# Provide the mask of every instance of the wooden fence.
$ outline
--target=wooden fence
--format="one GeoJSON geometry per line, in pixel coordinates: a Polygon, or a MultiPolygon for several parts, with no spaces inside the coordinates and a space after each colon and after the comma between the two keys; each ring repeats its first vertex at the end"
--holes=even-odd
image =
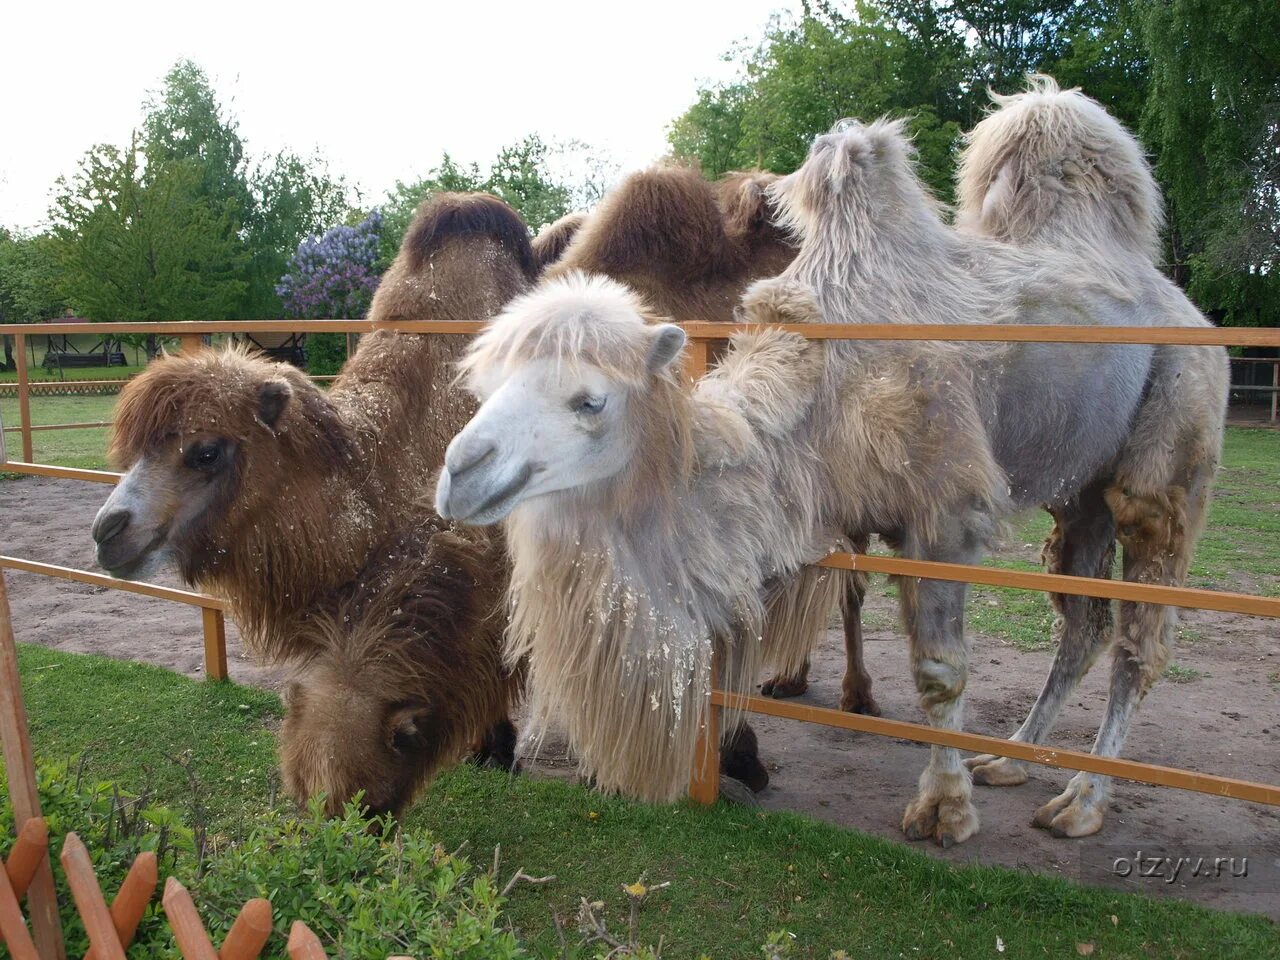
{"type": "MultiPolygon", "coordinates": [[[[66,955],[49,854],[49,833],[39,808],[34,765],[4,576],[0,571],[0,735],[16,825],[22,823],[6,858],[0,859],[0,938],[14,960],[65,960],[66,955]],[[31,927],[20,909],[24,895],[28,899],[31,927]]],[[[84,960],[123,960],[159,884],[156,854],[144,851],[135,858],[109,908],[84,842],[74,832],[66,834],[59,859],[74,903],[91,945],[84,960]]],[[[183,960],[257,960],[273,931],[272,904],[258,897],[244,904],[219,948],[215,948],[189,892],[174,876],[167,879],[161,905],[183,960]]],[[[293,922],[286,947],[291,960],[328,960],[322,943],[304,922],[293,922]]]]}
{"type": "MultiPolygon", "coordinates": [[[[1030,761],[1034,763],[1117,776],[1137,781],[1280,806],[1280,786],[1062,749],[872,717],[713,689],[695,768],[691,773],[691,796],[702,802],[713,802],[718,794],[719,709],[729,707],[807,722],[1030,761]]],[[[812,340],[892,340],[994,342],[1159,344],[1280,347],[1280,328],[1174,328],[989,325],[823,324],[781,325],[812,340]]],[[[833,553],[820,565],[872,572],[1205,609],[1280,618],[1280,599],[1225,592],[845,553],[833,553]]],[[[480,323],[420,321],[317,320],[56,325],[56,332],[153,333],[180,337],[184,350],[196,347],[203,335],[221,332],[279,332],[362,333],[384,328],[402,333],[472,335],[484,326],[480,323]]],[[[99,574],[0,556],[0,566],[149,595],[202,608],[207,675],[218,679],[226,676],[224,605],[213,597],[152,585],[117,581],[99,574]]],[[[23,461],[8,461],[0,444],[0,470],[108,483],[118,482],[119,474],[31,463],[30,414],[22,408],[23,461]]],[[[695,379],[706,372],[711,345],[748,326],[701,322],[682,324],[689,337],[686,368],[695,379]]],[[[0,333],[21,337],[45,332],[40,326],[0,325],[0,333]]]]}

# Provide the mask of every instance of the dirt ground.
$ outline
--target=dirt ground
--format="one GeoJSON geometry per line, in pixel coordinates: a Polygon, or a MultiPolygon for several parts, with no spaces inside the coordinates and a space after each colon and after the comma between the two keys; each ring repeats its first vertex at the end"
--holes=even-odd
{"type": "MultiPolygon", "coordinates": [[[[998,864],[1154,894],[1172,894],[1220,908],[1265,913],[1280,920],[1280,809],[1127,782],[1117,782],[1104,832],[1082,840],[1057,840],[1029,825],[1035,809],[1060,791],[1069,773],[1032,765],[1030,782],[1019,787],[974,789],[983,827],[979,836],[948,852],[922,843],[918,849],[949,860],[998,864]],[[1175,883],[1165,858],[1227,858],[1216,879],[1188,879],[1192,867],[1184,864],[1175,883]]],[[[1176,662],[1201,674],[1191,682],[1158,684],[1143,704],[1123,754],[1132,759],[1270,783],[1280,783],[1280,637],[1270,620],[1190,610],[1184,619],[1203,638],[1177,649],[1176,662]]],[[[754,717],[763,756],[772,769],[772,785],[759,797],[765,808],[789,810],[900,840],[900,818],[928,754],[926,746],[765,717],[754,717]]],[[[198,610],[142,597],[34,575],[8,573],[19,641],[152,663],[195,677],[203,672],[198,610]]],[[[89,527],[107,489],[80,482],[30,478],[0,483],[0,553],[94,570],[89,527]]],[[[966,730],[1006,737],[1016,729],[1035,698],[1050,663],[1051,652],[1024,653],[997,639],[974,635],[966,730]]],[[[905,642],[898,630],[873,625],[895,621],[894,603],[872,589],[866,658],[885,717],[924,722],[909,677],[905,642]]],[[[1053,743],[1087,751],[1104,708],[1107,671],[1104,659],[1064,709],[1053,743]]],[[[837,705],[844,653],[834,630],[816,658],[805,700],[828,707],[837,705]]],[[[233,625],[227,624],[232,677],[239,682],[275,687],[281,678],[243,658],[233,625]]],[[[563,775],[562,748],[547,742],[533,770],[563,775]]],[[[171,575],[155,581],[178,586],[171,575]]]]}

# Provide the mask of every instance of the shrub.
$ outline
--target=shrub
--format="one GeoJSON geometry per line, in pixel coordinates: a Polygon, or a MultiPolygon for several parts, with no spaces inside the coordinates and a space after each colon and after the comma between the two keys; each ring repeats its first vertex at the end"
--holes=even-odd
{"type": "MultiPolygon", "coordinates": [[[[369,825],[350,804],[343,817],[326,821],[321,804],[313,802],[301,818],[272,811],[246,840],[215,860],[192,891],[217,939],[226,932],[242,902],[257,895],[271,900],[277,932],[285,933],[292,920],[302,919],[318,935],[329,954],[355,960],[384,960],[388,954],[494,960],[527,956],[512,933],[499,928],[501,899],[490,877],[473,871],[465,860],[447,853],[426,834],[391,833],[390,821],[369,825]]],[[[284,938],[276,937],[263,956],[284,957],[284,938]]]]}
{"type": "MultiPolygon", "coordinates": [[[[370,825],[351,804],[340,819],[325,820],[320,803],[315,802],[301,818],[275,809],[267,812],[250,834],[205,863],[196,856],[196,837],[170,810],[149,805],[147,791],[129,795],[112,784],[87,782],[81,771],[46,765],[37,774],[41,805],[50,831],[52,856],[68,956],[83,956],[89,944],[57,860],[65,833],[75,831],[88,845],[101,886],[110,901],[139,851],[156,851],[160,864],[162,890],[166,875],[175,875],[188,886],[215,944],[221,943],[243,903],[256,896],[271,900],[276,931],[261,956],[284,960],[291,922],[302,919],[319,937],[329,955],[351,960],[384,960],[389,954],[494,960],[528,956],[513,934],[499,926],[501,899],[491,877],[472,870],[465,860],[447,853],[427,835],[392,833],[389,821],[370,825]]],[[[158,892],[129,951],[130,959],[178,960],[179,955],[161,911],[158,892]]],[[[15,824],[7,790],[0,784],[0,830],[12,838],[15,824]]]]}
{"type": "MultiPolygon", "coordinates": [[[[75,831],[88,847],[99,882],[109,903],[138,853],[149,850],[156,853],[162,875],[173,871],[182,862],[194,862],[194,841],[192,831],[181,824],[169,810],[149,804],[149,789],[135,795],[121,790],[113,784],[87,781],[83,768],[72,770],[64,765],[42,765],[37,771],[37,784],[42,812],[48,826],[57,895],[68,956],[82,956],[88,951],[88,940],[58,862],[65,834],[75,831]]],[[[164,919],[154,903],[140,923],[134,945],[129,952],[130,959],[174,956],[164,919]]],[[[0,784],[0,836],[11,838],[16,830],[6,780],[0,784]]]]}

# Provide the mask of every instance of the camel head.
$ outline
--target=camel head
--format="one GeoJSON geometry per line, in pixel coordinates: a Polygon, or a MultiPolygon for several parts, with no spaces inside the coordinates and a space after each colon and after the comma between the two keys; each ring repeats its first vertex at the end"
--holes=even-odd
{"type": "Polygon", "coordinates": [[[370,814],[399,814],[440,768],[469,751],[498,720],[506,717],[513,691],[512,676],[502,663],[500,609],[506,581],[493,573],[503,560],[503,545],[479,532],[454,533],[434,518],[417,529],[401,533],[378,545],[373,563],[324,610],[309,618],[299,629],[311,655],[296,662],[284,696],[288,710],[278,738],[284,787],[299,804],[323,793],[328,815],[336,815],[359,793],[370,814]]]}
{"type": "Polygon", "coordinates": [[[217,567],[248,529],[293,488],[297,478],[283,476],[283,464],[309,463],[319,475],[341,468],[351,456],[352,438],[323,393],[296,369],[234,349],[207,350],[159,359],[124,388],[117,406],[110,446],[111,461],[126,473],[97,514],[92,530],[99,563],[116,577],[134,577],[164,558],[174,558],[184,578],[192,584],[217,567]]]}
{"type": "Polygon", "coordinates": [[[507,307],[474,342],[460,365],[466,384],[482,406],[449,446],[437,489],[436,508],[442,516],[474,525],[495,523],[525,501],[571,491],[580,498],[605,489],[620,475],[636,476],[664,449],[672,448],[671,427],[660,422],[661,396],[679,395],[682,388],[678,360],[686,339],[680,327],[652,318],[640,299],[616,281],[575,273],[551,280],[507,307]]]}

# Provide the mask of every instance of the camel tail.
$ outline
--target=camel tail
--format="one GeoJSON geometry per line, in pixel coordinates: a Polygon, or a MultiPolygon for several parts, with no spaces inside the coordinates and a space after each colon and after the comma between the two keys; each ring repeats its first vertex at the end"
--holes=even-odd
{"type": "Polygon", "coordinates": [[[529,231],[525,223],[513,208],[497,197],[482,193],[439,193],[431,196],[419,206],[402,242],[401,254],[407,256],[410,273],[418,273],[434,254],[451,240],[464,237],[486,236],[497,242],[515,258],[526,277],[531,281],[538,275],[539,269],[533,250],[529,231]]]}
{"type": "Polygon", "coordinates": [[[1105,243],[1154,259],[1159,256],[1164,205],[1149,164],[1137,139],[1099,103],[1075,89],[1062,91],[1050,76],[1032,75],[1025,91],[1007,96],[991,93],[996,107],[967,135],[957,174],[958,226],[963,230],[1016,243],[1040,242],[1086,249],[1105,243]]]}
{"type": "Polygon", "coordinates": [[[799,675],[827,630],[833,612],[841,602],[855,575],[853,571],[813,567],[805,567],[781,589],[771,597],[766,612],[763,636],[763,649],[766,668],[777,676],[790,677],[799,675]]]}

